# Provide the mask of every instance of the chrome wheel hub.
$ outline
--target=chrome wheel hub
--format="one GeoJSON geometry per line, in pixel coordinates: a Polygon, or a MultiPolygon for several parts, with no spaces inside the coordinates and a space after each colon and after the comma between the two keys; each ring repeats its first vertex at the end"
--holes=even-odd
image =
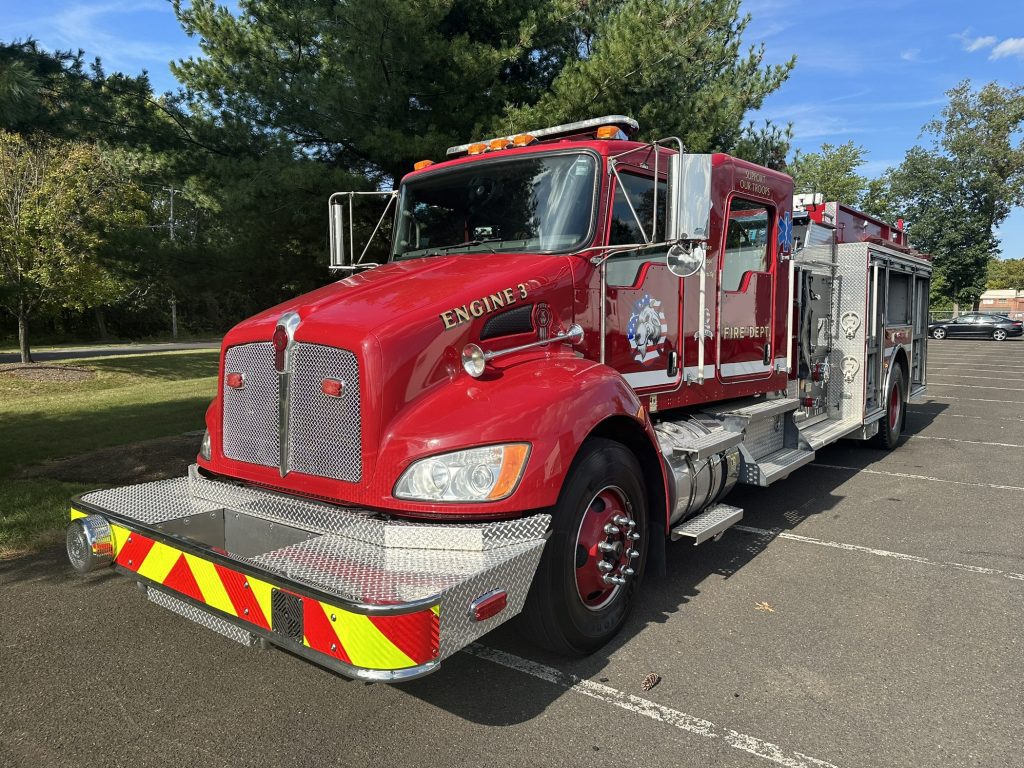
{"type": "Polygon", "coordinates": [[[599,491],[590,502],[582,518],[576,541],[576,587],[583,605],[592,610],[600,610],[614,600],[621,589],[635,573],[633,565],[640,553],[634,546],[640,539],[630,505],[621,489],[610,486],[599,491]]]}

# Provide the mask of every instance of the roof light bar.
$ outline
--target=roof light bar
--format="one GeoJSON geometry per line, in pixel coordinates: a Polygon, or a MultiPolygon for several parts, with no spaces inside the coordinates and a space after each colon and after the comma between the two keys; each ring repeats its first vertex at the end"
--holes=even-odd
{"type": "MultiPolygon", "coordinates": [[[[634,135],[639,131],[639,124],[631,118],[621,115],[612,115],[603,117],[574,122],[537,130],[532,130],[525,132],[538,140],[556,137],[560,135],[569,135],[583,133],[604,126],[615,126],[627,137],[634,135]]],[[[515,135],[509,135],[482,142],[476,142],[450,147],[445,153],[449,157],[466,153],[471,154],[477,154],[471,149],[482,144],[486,148],[491,142],[499,139],[513,142],[515,135]]]]}

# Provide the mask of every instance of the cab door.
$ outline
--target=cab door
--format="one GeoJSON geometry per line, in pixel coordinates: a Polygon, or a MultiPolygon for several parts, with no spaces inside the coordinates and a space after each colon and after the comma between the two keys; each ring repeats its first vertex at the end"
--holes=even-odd
{"type": "Polygon", "coordinates": [[[785,351],[771,348],[774,337],[774,286],[775,278],[774,207],[767,203],[734,196],[730,199],[718,271],[719,280],[717,352],[717,376],[724,383],[753,381],[771,376],[776,355],[785,356],[785,351]]]}
{"type": "MultiPolygon", "coordinates": [[[[610,256],[605,263],[605,311],[606,315],[605,362],[620,372],[633,389],[657,391],[676,388],[681,378],[680,351],[680,280],[666,266],[666,248],[635,248],[610,256]]],[[[608,244],[625,246],[644,243],[644,232],[651,237],[655,196],[654,174],[619,170],[618,179],[613,178],[614,188],[609,219],[608,244]]],[[[667,185],[662,179],[657,186],[657,231],[652,241],[663,242],[668,213],[667,185]]]]}

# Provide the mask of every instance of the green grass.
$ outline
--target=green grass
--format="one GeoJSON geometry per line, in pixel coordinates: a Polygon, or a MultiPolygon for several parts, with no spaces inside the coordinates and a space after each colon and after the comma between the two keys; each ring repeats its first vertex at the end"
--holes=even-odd
{"type": "Polygon", "coordinates": [[[64,458],[100,449],[204,428],[204,412],[215,393],[218,351],[204,350],[87,359],[55,364],[88,368],[97,372],[95,379],[78,382],[33,382],[0,376],[0,554],[9,554],[55,540],[65,523],[68,497],[90,488],[54,480],[18,478],[21,469],[46,460],[64,458]]]}

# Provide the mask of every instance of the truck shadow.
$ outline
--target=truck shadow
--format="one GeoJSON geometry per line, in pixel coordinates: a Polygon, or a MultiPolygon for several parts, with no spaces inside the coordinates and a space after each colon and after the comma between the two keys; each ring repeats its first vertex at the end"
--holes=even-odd
{"type": "MultiPolygon", "coordinates": [[[[555,684],[462,652],[445,661],[437,674],[402,686],[404,692],[476,724],[495,726],[515,725],[540,716],[577,680],[607,681],[601,675],[613,655],[620,664],[629,654],[625,650],[648,625],[664,623],[700,598],[703,581],[715,577],[728,579],[757,557],[783,532],[796,531],[805,520],[831,514],[845,495],[836,490],[850,478],[850,473],[807,468],[768,488],[738,486],[725,500],[748,511],[739,530],[729,530],[721,541],[696,547],[683,541],[668,543],[666,576],[645,578],[642,593],[626,626],[606,647],[586,658],[567,658],[547,652],[520,637],[513,621],[482,638],[479,644],[519,657],[525,665],[538,664],[554,672],[539,669],[540,674],[559,680],[555,684]],[[476,686],[466,684],[469,679],[487,682],[476,686]]],[[[845,441],[819,450],[817,462],[851,466],[851,473],[884,459],[890,453],[859,441],[845,441]]],[[[948,406],[934,403],[911,407],[916,418],[908,420],[905,435],[909,437],[925,429],[948,406]]],[[[636,658],[636,688],[627,692],[643,697],[640,682],[646,673],[657,670],[657,658],[636,658]]]]}
{"type": "MultiPolygon", "coordinates": [[[[480,645],[510,654],[519,669],[508,668],[470,653],[459,653],[444,661],[438,673],[400,686],[397,690],[470,722],[487,726],[512,726],[540,719],[576,680],[606,681],[602,674],[613,656],[620,670],[624,663],[635,675],[636,687],[626,692],[642,696],[640,681],[647,672],[658,671],[658,657],[632,648],[643,647],[634,641],[650,625],[662,624],[700,599],[706,579],[731,578],[767,548],[781,532],[796,530],[808,519],[832,514],[845,494],[837,489],[851,477],[849,472],[807,469],[766,489],[739,486],[726,500],[749,511],[741,530],[729,530],[720,542],[696,547],[684,542],[669,543],[666,576],[648,578],[630,620],[619,635],[597,653],[582,659],[571,659],[548,653],[520,638],[513,626],[505,625],[483,638],[480,645]],[[522,673],[532,665],[533,674],[522,673]]],[[[0,589],[18,589],[20,584],[45,582],[48,587],[88,590],[113,587],[109,582],[123,579],[111,571],[79,577],[71,570],[59,545],[31,555],[0,562],[0,589]]],[[[819,452],[819,463],[851,466],[850,473],[886,458],[888,452],[851,442],[826,448],[819,452]]],[[[913,407],[914,418],[908,421],[908,437],[925,429],[947,406],[935,402],[913,407]]],[[[287,670],[306,663],[291,657],[279,667],[287,670]]],[[[363,683],[351,683],[344,688],[351,691],[363,683]]],[[[263,664],[279,665],[269,658],[263,664]]],[[[221,642],[214,635],[208,642],[221,642]]]]}

